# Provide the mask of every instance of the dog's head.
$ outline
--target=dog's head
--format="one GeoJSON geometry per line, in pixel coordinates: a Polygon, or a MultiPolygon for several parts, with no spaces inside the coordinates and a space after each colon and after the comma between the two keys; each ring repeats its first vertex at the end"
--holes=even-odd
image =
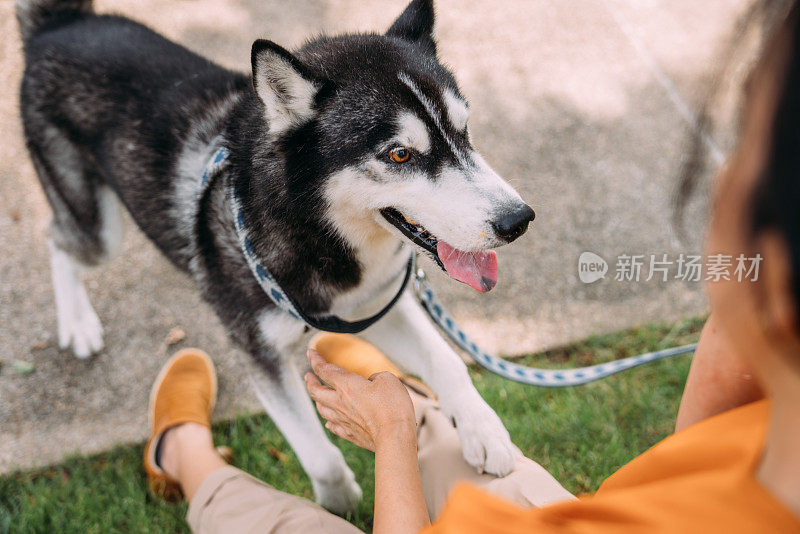
{"type": "Polygon", "coordinates": [[[472,147],[468,124],[469,108],[452,74],[437,60],[433,29],[434,12],[431,0],[413,0],[385,35],[365,34],[318,38],[293,54],[267,40],[254,42],[252,58],[254,88],[265,108],[269,131],[286,159],[289,172],[306,173],[301,182],[321,193],[331,222],[352,247],[369,247],[372,240],[396,236],[427,252],[449,275],[484,293],[496,285],[498,268],[493,248],[513,241],[525,232],[535,214],[511,186],[500,177],[472,147]]]}

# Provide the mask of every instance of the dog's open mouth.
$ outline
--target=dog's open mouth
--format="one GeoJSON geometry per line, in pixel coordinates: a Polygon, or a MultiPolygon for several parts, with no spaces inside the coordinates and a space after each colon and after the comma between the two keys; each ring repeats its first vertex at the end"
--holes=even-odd
{"type": "Polygon", "coordinates": [[[433,235],[417,222],[410,219],[394,208],[384,208],[379,211],[383,217],[400,231],[409,240],[429,253],[436,262],[453,278],[466,284],[480,292],[488,292],[496,285],[498,277],[498,265],[495,252],[491,250],[468,252],[459,250],[433,235]]]}

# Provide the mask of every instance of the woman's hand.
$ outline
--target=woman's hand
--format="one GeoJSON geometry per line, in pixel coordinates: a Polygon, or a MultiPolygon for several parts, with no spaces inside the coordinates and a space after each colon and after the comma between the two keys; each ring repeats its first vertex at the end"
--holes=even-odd
{"type": "Polygon", "coordinates": [[[416,444],[416,426],[413,406],[407,390],[397,377],[388,372],[378,373],[367,379],[327,362],[316,350],[308,350],[308,356],[314,373],[306,373],[305,380],[308,391],[322,417],[327,421],[325,425],[331,432],[361,447],[375,452],[381,445],[389,440],[416,444]]]}
{"type": "Polygon", "coordinates": [[[337,435],[361,447],[375,452],[375,490],[374,533],[405,533],[418,532],[430,523],[419,477],[414,409],[408,391],[398,378],[388,372],[378,373],[367,379],[329,363],[317,351],[309,350],[308,355],[314,373],[305,374],[306,387],[321,416],[327,420],[325,427],[337,435]]]}

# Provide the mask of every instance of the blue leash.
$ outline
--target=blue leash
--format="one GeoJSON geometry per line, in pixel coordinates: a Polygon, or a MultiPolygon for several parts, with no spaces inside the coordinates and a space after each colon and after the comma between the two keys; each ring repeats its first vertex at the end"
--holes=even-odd
{"type": "MultiPolygon", "coordinates": [[[[308,316],[281,287],[277,281],[258,259],[249,240],[243,210],[232,183],[229,189],[229,199],[237,235],[244,256],[254,276],[266,294],[278,308],[318,330],[341,333],[356,333],[361,332],[385,315],[394,305],[405,290],[412,272],[414,273],[414,291],[418,300],[431,318],[454,343],[471,356],[474,361],[489,371],[512,381],[540,387],[565,387],[581,385],[598,380],[631,368],[658,360],[695,351],[697,345],[693,344],[657,351],[586,367],[560,370],[533,368],[514,363],[481,350],[462,330],[436,297],[422,269],[416,269],[416,254],[412,254],[407,265],[404,281],[400,289],[388,305],[375,315],[359,321],[349,322],[332,315],[317,318],[308,316]]],[[[215,151],[204,169],[197,198],[201,198],[212,179],[227,166],[229,154],[227,148],[222,147],[215,151]]]]}
{"type": "Polygon", "coordinates": [[[697,344],[686,345],[647,353],[586,367],[559,370],[535,368],[521,365],[487,353],[466,335],[435,295],[422,269],[417,269],[415,274],[414,289],[416,296],[430,317],[453,342],[468,354],[476,362],[487,370],[504,378],[524,384],[541,387],[566,387],[583,385],[615,374],[628,369],[662,359],[695,351],[697,344]]]}

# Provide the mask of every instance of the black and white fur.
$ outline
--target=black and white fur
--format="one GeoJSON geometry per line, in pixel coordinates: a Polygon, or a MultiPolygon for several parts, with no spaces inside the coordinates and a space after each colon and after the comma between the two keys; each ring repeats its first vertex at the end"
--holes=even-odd
{"type": "MultiPolygon", "coordinates": [[[[302,383],[305,347],[313,331],[274,306],[253,277],[238,245],[226,196],[229,183],[239,192],[259,257],[308,314],[332,314],[358,320],[380,309],[397,292],[412,245],[379,211],[391,206],[458,248],[475,252],[510,241],[497,233],[497,220],[524,207],[519,195],[470,147],[468,108],[451,73],[436,60],[432,0],[413,0],[387,33],[321,37],[290,53],[272,42],[257,40],[252,49],[252,76],[228,71],[124,17],[93,14],[91,0],[17,0],[17,12],[24,43],[26,67],[21,89],[21,109],[28,149],[53,212],[50,246],[60,345],[83,359],[103,348],[102,327],[82,285],[80,271],[113,257],[121,242],[120,206],[124,206],[143,231],[178,268],[189,272],[236,342],[259,361],[261,372],[254,380],[260,401],[293,447],[313,483],[319,503],[339,512],[352,508],[362,494],[339,450],[328,441],[302,383]],[[230,149],[230,167],[198,200],[199,180],[207,160],[220,145],[230,149]],[[399,166],[385,156],[396,145],[412,150],[414,160],[399,166]]],[[[442,408],[457,425],[466,460],[480,470],[502,475],[511,471],[517,452],[500,420],[472,386],[465,365],[439,334],[408,292],[387,316],[361,334],[411,374],[418,375],[438,393],[442,408]]]]}

